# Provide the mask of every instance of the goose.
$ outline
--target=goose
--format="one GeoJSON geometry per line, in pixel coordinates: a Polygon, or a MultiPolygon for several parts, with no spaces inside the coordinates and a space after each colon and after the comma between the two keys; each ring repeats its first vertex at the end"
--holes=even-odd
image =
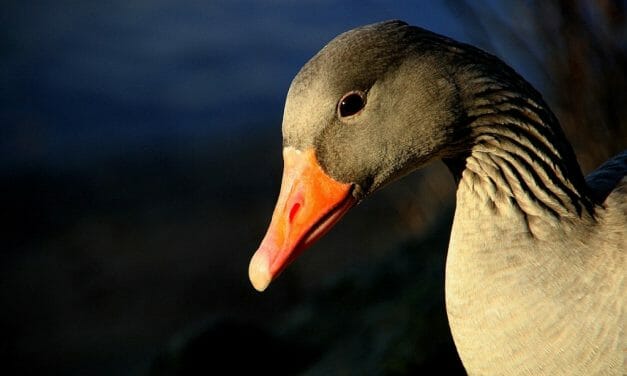
{"type": "Polygon", "coordinates": [[[627,211],[627,151],[623,151],[585,179],[560,125],[540,94],[515,71],[490,53],[400,21],[388,21],[356,28],[337,36],[303,66],[289,86],[282,122],[284,167],[280,191],[267,233],[249,263],[249,276],[254,288],[262,292],[297,256],[326,233],[350,208],[384,186],[437,158],[443,161],[452,174],[456,185],[456,205],[446,262],[445,299],[448,318],[455,345],[467,372],[472,375],[602,375],[627,373],[625,363],[624,307],[626,294],[624,288],[627,211]]]}

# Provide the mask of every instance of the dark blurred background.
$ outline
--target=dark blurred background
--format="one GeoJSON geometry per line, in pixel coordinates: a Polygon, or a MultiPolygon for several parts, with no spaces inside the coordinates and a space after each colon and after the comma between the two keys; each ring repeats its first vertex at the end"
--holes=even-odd
{"type": "Polygon", "coordinates": [[[27,374],[91,375],[163,375],[204,373],[225,365],[233,371],[259,371],[280,374],[415,374],[434,369],[462,373],[448,330],[443,301],[443,265],[454,203],[454,182],[439,162],[379,193],[352,211],[330,234],[302,256],[262,295],[253,290],[247,279],[248,261],[265,232],[279,188],[281,168],[280,128],[283,102],[289,83],[302,64],[338,33],[366,23],[397,18],[478,46],[503,58],[542,92],[561,120],[585,173],[627,145],[626,50],[625,1],[600,0],[560,1],[434,1],[430,2],[340,1],[71,1],[5,1],[0,11],[0,169],[4,245],[0,249],[0,316],[2,369],[27,374]]]}

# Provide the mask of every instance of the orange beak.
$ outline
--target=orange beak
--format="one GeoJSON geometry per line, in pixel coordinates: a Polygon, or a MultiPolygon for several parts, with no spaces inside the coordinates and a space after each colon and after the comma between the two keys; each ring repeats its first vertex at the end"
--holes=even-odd
{"type": "Polygon", "coordinates": [[[249,277],[255,289],[262,291],[302,252],[328,231],[357,201],[352,195],[353,185],[336,181],[324,172],[317,161],[313,149],[302,151],[287,146],[283,151],[284,167],[280,193],[269,228],[258,249],[253,256],[249,265],[249,277]]]}

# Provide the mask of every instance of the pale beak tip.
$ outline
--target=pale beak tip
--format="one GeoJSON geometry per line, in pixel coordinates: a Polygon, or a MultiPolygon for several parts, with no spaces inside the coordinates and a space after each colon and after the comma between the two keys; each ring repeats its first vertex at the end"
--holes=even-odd
{"type": "Polygon", "coordinates": [[[253,286],[257,291],[262,292],[267,288],[271,281],[272,277],[269,268],[269,261],[267,257],[262,253],[256,252],[253,256],[250,262],[248,271],[250,280],[253,286]]]}

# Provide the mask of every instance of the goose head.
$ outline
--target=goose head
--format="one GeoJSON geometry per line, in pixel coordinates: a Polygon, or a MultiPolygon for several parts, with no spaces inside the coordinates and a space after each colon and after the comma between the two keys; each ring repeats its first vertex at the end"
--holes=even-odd
{"type": "Polygon", "coordinates": [[[434,158],[450,158],[461,151],[457,146],[462,127],[456,126],[464,120],[464,93],[459,90],[454,65],[446,62],[460,58],[460,44],[446,38],[399,21],[388,21],[355,29],[338,36],[313,57],[294,78],[287,95],[282,126],[284,167],[281,189],[268,231],[249,264],[249,277],[254,287],[261,291],[297,256],[325,233],[354,205],[368,195],[434,158]]]}

